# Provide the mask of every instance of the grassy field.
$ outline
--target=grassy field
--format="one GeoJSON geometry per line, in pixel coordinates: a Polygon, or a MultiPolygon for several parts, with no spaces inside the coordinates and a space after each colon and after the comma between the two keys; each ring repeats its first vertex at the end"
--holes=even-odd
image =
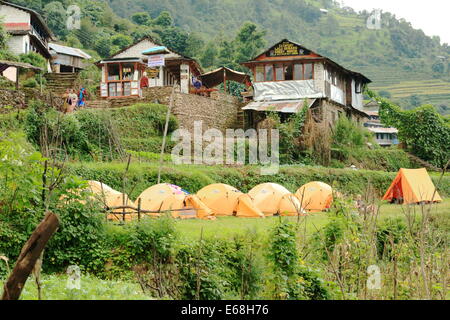
{"type": "MultiPolygon", "coordinates": [[[[232,238],[234,235],[239,234],[253,232],[264,237],[280,217],[267,217],[263,219],[224,217],[219,217],[216,221],[194,220],[190,220],[178,221],[176,225],[181,237],[188,239],[198,239],[202,236],[204,238],[232,238]]],[[[309,235],[324,226],[329,220],[328,213],[314,213],[304,217],[299,217],[303,228],[306,226],[306,234],[309,235]]],[[[399,217],[404,217],[404,211],[407,210],[407,206],[386,204],[382,204],[380,208],[380,219],[399,217]]],[[[450,199],[446,199],[443,203],[433,205],[432,212],[438,215],[450,215],[450,199]]],[[[420,206],[412,206],[411,209],[415,210],[419,215],[420,211],[420,206]]],[[[297,221],[298,217],[288,217],[293,221],[297,221]]]]}

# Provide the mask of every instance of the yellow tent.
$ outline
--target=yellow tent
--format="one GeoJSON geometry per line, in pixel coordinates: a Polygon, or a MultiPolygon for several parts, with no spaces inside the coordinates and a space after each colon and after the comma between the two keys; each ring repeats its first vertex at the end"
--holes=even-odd
{"type": "Polygon", "coordinates": [[[251,196],[256,207],[266,215],[264,216],[269,216],[277,214],[281,214],[282,209],[289,209],[283,211],[291,212],[293,207],[288,205],[288,201],[282,201],[285,196],[291,195],[291,192],[284,187],[278,184],[272,183],[264,183],[254,187],[254,188],[250,190],[248,194],[251,196]],[[283,208],[279,207],[283,204],[283,208]]]}
{"type": "Polygon", "coordinates": [[[213,212],[215,216],[230,216],[234,215],[234,212],[238,203],[238,199],[243,193],[231,186],[226,184],[212,184],[203,188],[197,192],[197,195],[201,201],[209,207],[213,212]]]}
{"type": "Polygon", "coordinates": [[[304,185],[298,189],[295,195],[300,201],[302,206],[306,211],[311,212],[320,212],[326,209],[330,208],[333,198],[332,191],[332,187],[327,184],[320,182],[314,181],[316,182],[311,182],[304,185]]]}
{"type": "Polygon", "coordinates": [[[425,168],[419,169],[405,169],[401,168],[399,172],[384,196],[382,200],[387,200],[391,201],[395,200],[399,200],[405,204],[409,204],[423,202],[441,202],[442,200],[425,168]]]}
{"type": "Polygon", "coordinates": [[[197,196],[191,195],[186,191],[176,185],[166,184],[159,184],[151,187],[142,192],[138,199],[141,199],[141,210],[154,211],[159,213],[150,214],[148,215],[159,216],[165,212],[170,212],[173,217],[182,219],[193,218],[206,218],[212,215],[212,212],[197,196]]]}
{"type": "Polygon", "coordinates": [[[297,198],[294,194],[287,194],[282,197],[282,198],[279,205],[279,211],[278,213],[282,216],[294,216],[301,215],[305,214],[305,212],[301,207],[300,201],[297,198]]]}
{"type": "MultiPolygon", "coordinates": [[[[120,207],[124,206],[135,207],[135,203],[125,194],[115,190],[107,185],[97,181],[88,180],[89,189],[104,205],[107,208],[120,207]]],[[[123,209],[116,209],[111,211],[107,218],[110,220],[123,220],[123,209]]],[[[134,209],[132,214],[125,214],[125,220],[127,221],[132,219],[134,215],[134,209]]],[[[130,209],[125,209],[125,212],[130,212],[130,209]]]]}
{"type": "Polygon", "coordinates": [[[226,184],[211,184],[201,189],[197,194],[200,200],[210,208],[215,216],[225,216],[248,217],[264,217],[264,215],[255,207],[251,198],[235,188],[226,184]]]}
{"type": "Polygon", "coordinates": [[[265,215],[255,206],[252,198],[247,194],[241,194],[238,199],[238,203],[237,203],[235,211],[236,213],[236,217],[243,218],[265,218],[265,215]]]}

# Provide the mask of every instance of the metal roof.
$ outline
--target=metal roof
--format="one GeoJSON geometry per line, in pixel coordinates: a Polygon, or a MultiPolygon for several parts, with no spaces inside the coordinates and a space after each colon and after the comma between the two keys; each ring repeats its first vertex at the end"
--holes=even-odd
{"type": "Polygon", "coordinates": [[[381,128],[369,127],[368,130],[375,133],[393,133],[397,134],[398,132],[399,131],[395,128],[381,128]]]}
{"type": "Polygon", "coordinates": [[[300,111],[303,107],[306,100],[309,108],[313,105],[316,99],[300,99],[298,100],[287,100],[271,101],[251,102],[241,110],[245,110],[266,111],[264,112],[272,111],[284,113],[296,113],[300,111]]]}
{"type": "Polygon", "coordinates": [[[49,48],[53,50],[57,53],[66,55],[79,57],[85,59],[89,59],[93,58],[91,56],[80,49],[61,45],[53,43],[49,43],[49,48]]]}
{"type": "Polygon", "coordinates": [[[43,69],[39,67],[34,66],[30,64],[26,63],[12,61],[0,60],[0,72],[2,72],[8,68],[11,67],[13,67],[25,69],[30,69],[38,71],[43,71],[43,69]]]}

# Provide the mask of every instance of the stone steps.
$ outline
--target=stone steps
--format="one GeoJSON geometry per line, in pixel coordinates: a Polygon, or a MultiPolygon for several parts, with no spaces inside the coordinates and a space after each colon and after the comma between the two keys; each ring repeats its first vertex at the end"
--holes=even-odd
{"type": "Polygon", "coordinates": [[[57,95],[63,95],[67,89],[76,89],[75,85],[78,79],[79,75],[78,73],[46,73],[45,77],[47,81],[47,86],[46,84],[47,89],[57,95]]]}

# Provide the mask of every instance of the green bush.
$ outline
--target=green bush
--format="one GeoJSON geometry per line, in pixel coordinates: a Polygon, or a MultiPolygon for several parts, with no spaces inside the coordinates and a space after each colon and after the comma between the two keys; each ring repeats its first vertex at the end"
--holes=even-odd
{"type": "Polygon", "coordinates": [[[333,147],[350,147],[355,148],[360,147],[364,147],[367,142],[373,141],[373,135],[368,130],[357,124],[353,121],[344,116],[340,116],[333,130],[333,147]]]}
{"type": "Polygon", "coordinates": [[[272,272],[271,287],[272,285],[271,299],[301,300],[306,299],[322,300],[329,299],[331,295],[318,272],[313,270],[306,266],[300,264],[299,253],[297,246],[297,226],[293,223],[284,219],[280,219],[280,221],[276,224],[272,230],[267,256],[272,266],[272,272]]]}
{"type": "Polygon", "coordinates": [[[39,86],[39,85],[35,78],[30,78],[28,79],[27,79],[22,83],[23,87],[30,88],[35,88],[39,86]]]}
{"type": "Polygon", "coordinates": [[[398,218],[394,219],[389,217],[388,219],[384,220],[382,224],[378,226],[376,233],[376,239],[377,251],[380,259],[386,258],[390,260],[392,253],[392,245],[398,244],[400,240],[404,238],[407,231],[407,227],[402,219],[398,218]]]}
{"type": "MultiPolygon", "coordinates": [[[[88,160],[110,160],[119,158],[124,153],[122,149],[128,149],[136,151],[143,151],[159,153],[162,142],[161,135],[164,129],[167,106],[148,104],[141,104],[130,107],[105,110],[84,109],[73,113],[64,115],[40,102],[33,102],[27,115],[24,127],[29,140],[35,144],[40,146],[42,142],[42,132],[46,133],[47,143],[56,149],[65,149],[71,159],[88,160]],[[58,141],[59,145],[51,145],[58,141]]],[[[176,120],[172,115],[169,125],[169,131],[174,130],[177,126],[176,120]]],[[[167,141],[167,151],[169,152],[173,145],[169,137],[167,141]]]]}

